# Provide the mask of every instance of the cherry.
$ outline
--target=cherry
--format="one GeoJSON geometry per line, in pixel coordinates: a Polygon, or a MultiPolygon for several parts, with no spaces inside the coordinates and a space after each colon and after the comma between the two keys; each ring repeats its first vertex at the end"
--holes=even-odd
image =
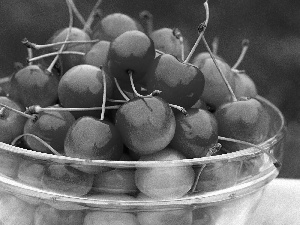
{"type": "Polygon", "coordinates": [[[154,62],[148,72],[146,76],[146,87],[149,93],[155,90],[161,90],[160,97],[169,103],[181,106],[185,108],[189,108],[195,104],[199,99],[203,91],[205,84],[204,76],[200,70],[195,66],[191,64],[187,63],[182,63],[175,57],[169,54],[163,54],[156,57],[154,62]]]}
{"type": "Polygon", "coordinates": [[[130,149],[139,154],[147,154],[159,151],[165,148],[170,142],[174,135],[176,123],[173,112],[169,105],[164,100],[159,97],[143,98],[137,97],[123,104],[117,111],[115,120],[117,129],[119,130],[124,144],[130,149]]]}
{"type": "Polygon", "coordinates": [[[46,72],[44,67],[40,65],[29,65],[20,70],[14,74],[11,78],[11,86],[9,94],[10,98],[11,98],[26,107],[33,105],[39,105],[43,107],[55,104],[58,99],[58,95],[57,91],[58,87],[58,80],[57,76],[52,75],[46,72]]]}
{"type": "Polygon", "coordinates": [[[92,66],[102,67],[106,66],[108,53],[110,45],[110,42],[106,41],[99,41],[98,43],[94,44],[92,48],[86,54],[84,58],[84,59],[85,64],[94,65],[92,66]]]}
{"type": "Polygon", "coordinates": [[[218,141],[218,128],[217,121],[214,115],[207,110],[197,109],[187,109],[187,115],[180,114],[180,113],[176,115],[176,128],[174,137],[171,142],[170,146],[175,149],[182,153],[185,157],[190,158],[197,158],[205,156],[210,148],[215,145],[218,141]]]}
{"type": "MultiPolygon", "coordinates": [[[[67,54],[69,55],[61,55],[62,68],[63,72],[64,73],[70,69],[71,68],[84,62],[84,57],[81,55],[67,54]]],[[[83,30],[76,27],[72,27],[70,31],[69,38],[66,40],[71,41],[89,41],[91,40],[88,34],[83,30]]],[[[88,42],[86,43],[74,43],[65,45],[64,50],[81,52],[86,53],[92,48],[92,44],[88,42]]],[[[50,38],[49,43],[65,42],[68,32],[69,28],[65,28],[58,31],[50,38]]],[[[62,46],[60,45],[51,48],[55,51],[60,50],[58,49],[62,46]]]]}
{"type": "Polygon", "coordinates": [[[249,76],[244,72],[237,71],[233,71],[235,80],[235,83],[234,92],[237,98],[242,97],[250,97],[254,98],[258,95],[256,85],[250,76],[249,76]]]}
{"type": "MultiPolygon", "coordinates": [[[[69,129],[65,139],[64,151],[66,156],[85,159],[106,160],[119,160],[122,155],[123,151],[123,144],[119,133],[115,126],[111,122],[104,120],[99,120],[92,117],[85,116],[76,120],[73,124],[69,129]]],[[[107,168],[93,166],[82,166],[76,165],[77,169],[90,173],[97,173],[103,170],[107,170],[107,168]]]]}
{"type": "Polygon", "coordinates": [[[34,187],[41,188],[42,186],[42,181],[41,181],[44,174],[45,168],[45,166],[41,163],[35,162],[34,160],[26,159],[25,159],[20,162],[18,170],[18,174],[17,176],[19,181],[25,184],[27,184],[34,187]]]}
{"type": "MultiPolygon", "coordinates": [[[[232,138],[239,140],[246,141],[255,144],[259,144],[267,139],[270,125],[270,116],[262,104],[258,100],[253,98],[249,99],[245,98],[242,98],[237,101],[227,103],[219,107],[215,113],[216,118],[218,122],[219,135],[222,136],[232,138]]],[[[232,142],[220,141],[220,142],[227,150],[231,152],[240,150],[249,147],[242,144],[232,142]]]]}
{"type": "MultiPolygon", "coordinates": [[[[74,116],[70,112],[66,111],[43,111],[37,114],[37,119],[34,120],[30,119],[25,123],[24,128],[24,134],[32,134],[37,136],[41,138],[59,153],[63,153],[64,149],[64,141],[68,130],[75,121],[74,116]]],[[[41,142],[30,136],[25,136],[24,138],[28,147],[33,150],[40,152],[52,153],[45,145],[44,146],[41,142]]],[[[54,108],[59,108],[58,106],[54,106],[54,108]]]]}
{"type": "MultiPolygon", "coordinates": [[[[137,214],[137,218],[140,224],[141,225],[166,225],[170,224],[175,225],[181,225],[183,224],[188,225],[192,225],[193,219],[193,211],[191,207],[184,207],[180,208],[164,210],[138,210],[137,214]]],[[[155,199],[151,199],[151,198],[142,193],[140,193],[137,197],[138,202],[139,201],[155,201],[155,199]]]]}
{"type": "MultiPolygon", "coordinates": [[[[221,75],[212,58],[206,58],[203,67],[199,70],[201,70],[205,78],[205,83],[203,92],[201,98],[207,103],[213,107],[216,108],[224,103],[232,101],[232,96],[221,75]]],[[[220,70],[221,70],[231,87],[235,87],[235,80],[234,75],[229,65],[223,61],[218,59],[214,59],[217,63],[220,70]]]]}
{"type": "Polygon", "coordinates": [[[199,100],[192,106],[190,107],[193,108],[200,109],[209,110],[209,106],[200,98],[201,99],[197,99],[199,100]]]}
{"type": "Polygon", "coordinates": [[[0,133],[0,141],[9,144],[19,135],[23,134],[23,129],[26,122],[27,118],[14,111],[11,110],[6,107],[7,106],[18,111],[23,111],[26,109],[18,103],[9,98],[4,96],[0,96],[0,128],[1,126],[0,133]]]}
{"type": "Polygon", "coordinates": [[[127,15],[122,13],[113,13],[106,16],[95,25],[93,29],[93,35],[92,35],[94,39],[106,40],[107,41],[112,41],[116,38],[122,34],[127,31],[138,30],[140,30],[140,26],[138,24],[134,19],[127,15]]]}
{"type": "Polygon", "coordinates": [[[239,180],[242,181],[247,179],[258,174],[262,171],[264,170],[264,166],[270,164],[266,161],[268,160],[263,153],[252,158],[243,160],[240,173],[239,176],[239,180]]]}
{"type": "Polygon", "coordinates": [[[82,196],[86,194],[91,190],[94,177],[94,175],[82,172],[72,167],[67,165],[57,164],[51,164],[46,166],[41,180],[43,189],[59,193],[77,196],[82,196]]]}
{"type": "MultiPolygon", "coordinates": [[[[188,207],[184,208],[162,210],[140,211],[137,214],[137,218],[139,222],[140,225],[167,225],[171,224],[174,225],[192,225],[193,220],[193,216],[192,209],[188,207]]],[[[146,196],[144,197],[138,197],[138,200],[146,200],[144,201],[150,200],[152,199],[146,196]]]]}
{"type": "MultiPolygon", "coordinates": [[[[98,107],[102,106],[103,100],[103,95],[105,94],[108,99],[112,96],[114,86],[113,81],[103,70],[98,67],[85,64],[75,66],[66,72],[61,79],[58,86],[58,97],[61,105],[66,108],[77,108],[98,107]],[[106,93],[104,93],[104,80],[102,79],[106,79],[106,93]]],[[[99,111],[72,111],[72,113],[76,119],[82,116],[93,116],[99,118],[100,116],[99,111]]]]}
{"type": "Polygon", "coordinates": [[[35,206],[28,203],[22,200],[11,194],[7,193],[6,194],[2,194],[0,198],[0,209],[1,213],[0,218],[0,223],[2,224],[13,225],[13,224],[32,225],[33,223],[34,214],[35,210],[35,206]]]}
{"type": "Polygon", "coordinates": [[[140,81],[145,75],[147,71],[154,59],[155,55],[155,50],[153,41],[144,33],[140,31],[126,31],[112,41],[110,47],[108,55],[108,72],[118,80],[126,83],[130,82],[128,74],[130,70],[132,72],[132,76],[134,81],[140,81]]]}
{"type": "Polygon", "coordinates": [[[219,190],[230,187],[234,186],[238,181],[239,172],[241,168],[241,162],[239,161],[231,161],[227,162],[223,161],[219,161],[211,163],[205,165],[200,175],[200,178],[196,186],[195,192],[207,192],[219,190]]]}
{"type": "Polygon", "coordinates": [[[253,98],[257,96],[257,91],[256,86],[254,82],[245,72],[245,71],[238,70],[237,67],[239,66],[243,59],[248,49],[249,41],[250,40],[245,39],[242,43],[242,51],[237,61],[232,68],[231,68],[234,74],[235,82],[234,92],[237,97],[253,97],[253,98]]]}
{"type": "Polygon", "coordinates": [[[18,155],[11,152],[6,152],[2,151],[0,155],[0,166],[1,176],[5,176],[10,177],[15,179],[18,173],[19,164],[21,160],[19,156],[18,155]]]}
{"type": "MultiPolygon", "coordinates": [[[[200,70],[202,69],[204,65],[206,60],[211,58],[211,56],[209,52],[202,52],[198,54],[193,58],[192,63],[193,65],[197,66],[200,70]]],[[[214,57],[219,60],[225,62],[225,60],[219,56],[214,54],[214,57]]]]}
{"type": "Polygon", "coordinates": [[[52,207],[46,204],[41,204],[36,208],[34,216],[34,224],[47,225],[63,224],[66,225],[82,225],[83,223],[84,217],[85,215],[83,211],[75,210],[59,210],[52,207]]]}
{"type": "Polygon", "coordinates": [[[136,217],[133,213],[125,212],[117,212],[111,211],[113,212],[101,211],[91,211],[86,214],[83,225],[107,224],[112,225],[121,225],[119,224],[126,225],[139,225],[139,224],[136,217]]]}
{"type": "MultiPolygon", "coordinates": [[[[185,195],[189,191],[193,184],[194,180],[194,172],[191,166],[171,166],[166,162],[164,162],[164,166],[161,167],[137,168],[135,176],[136,185],[140,191],[146,195],[151,198],[158,199],[170,199],[179,198],[185,195]]],[[[169,148],[167,148],[155,153],[141,156],[140,161],[163,161],[180,160],[185,158],[182,154],[173,149],[169,148]]]]}
{"type": "Polygon", "coordinates": [[[135,184],[135,170],[127,169],[118,169],[118,168],[106,172],[102,172],[95,175],[94,183],[93,186],[93,190],[99,192],[117,194],[133,194],[137,192],[137,188],[135,184]]]}
{"type": "MultiPolygon", "coordinates": [[[[174,29],[173,29],[165,27],[154,31],[150,34],[150,37],[153,41],[156,49],[168,54],[174,55],[178,60],[182,60],[182,44],[180,40],[180,39],[175,36],[174,29]]],[[[188,51],[188,43],[183,38],[184,44],[184,52],[188,51]]]]}
{"type": "Polygon", "coordinates": [[[6,96],[8,95],[10,86],[10,82],[11,76],[8,76],[0,78],[0,96],[6,96]]]}

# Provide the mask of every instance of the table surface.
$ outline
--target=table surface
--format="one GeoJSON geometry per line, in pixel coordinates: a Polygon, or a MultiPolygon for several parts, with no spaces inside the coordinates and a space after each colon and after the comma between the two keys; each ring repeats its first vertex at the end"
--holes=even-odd
{"type": "Polygon", "coordinates": [[[264,195],[256,211],[256,213],[252,221],[251,221],[246,225],[300,225],[300,180],[293,179],[289,179],[277,178],[270,183],[267,187],[264,195]]]}

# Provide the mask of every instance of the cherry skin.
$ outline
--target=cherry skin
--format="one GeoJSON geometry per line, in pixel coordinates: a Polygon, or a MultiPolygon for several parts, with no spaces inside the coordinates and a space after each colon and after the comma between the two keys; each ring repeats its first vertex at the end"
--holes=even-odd
{"type": "Polygon", "coordinates": [[[36,206],[29,204],[13,195],[8,193],[7,193],[0,195],[0,209],[1,213],[0,220],[2,224],[8,224],[14,225],[12,224],[32,225],[33,223],[35,210],[36,206]]]}
{"type": "MultiPolygon", "coordinates": [[[[0,141],[5,143],[7,144],[11,144],[11,143],[17,136],[22,134],[24,126],[27,120],[27,118],[17,113],[5,108],[5,107],[0,106],[1,107],[0,118],[0,141]]],[[[10,107],[19,111],[23,111],[26,109],[18,103],[9,98],[4,96],[0,96],[0,103],[10,107]]]]}
{"type": "MultiPolygon", "coordinates": [[[[219,135],[224,137],[231,138],[252,143],[253,144],[260,144],[267,139],[270,126],[270,115],[261,103],[257,99],[253,98],[240,98],[239,100],[234,102],[226,103],[221,106],[216,110],[215,114],[218,124],[219,135]]],[[[223,147],[227,148],[227,151],[232,152],[240,150],[249,147],[249,146],[242,144],[226,141],[220,141],[223,147]]]]}
{"type": "Polygon", "coordinates": [[[122,34],[127,31],[138,30],[140,31],[139,26],[135,20],[129,16],[125,14],[121,13],[113,13],[106,16],[101,20],[97,23],[93,29],[93,39],[97,39],[109,41],[113,41],[116,38],[122,34]]]}
{"type": "Polygon", "coordinates": [[[94,175],[82,172],[72,167],[67,165],[57,164],[51,164],[46,167],[43,175],[41,180],[43,189],[59,193],[77,196],[82,196],[86,194],[91,190],[93,182],[94,175]]]}
{"type": "Polygon", "coordinates": [[[99,192],[117,194],[133,194],[137,192],[137,188],[135,184],[135,172],[134,170],[126,169],[118,169],[118,168],[106,172],[102,172],[95,175],[94,183],[93,186],[93,190],[99,192]]]}
{"type": "MultiPolygon", "coordinates": [[[[198,54],[193,58],[192,63],[192,64],[196,66],[200,69],[202,69],[205,63],[206,59],[210,59],[211,57],[210,53],[208,52],[202,52],[198,54]]],[[[214,55],[215,58],[221,61],[225,61],[224,59],[217,55],[214,55]]]]}
{"type": "MultiPolygon", "coordinates": [[[[24,126],[24,133],[28,134],[32,134],[42,139],[59,153],[63,153],[64,149],[64,140],[66,136],[68,130],[75,121],[74,116],[70,112],[66,111],[42,111],[37,115],[37,119],[35,120],[28,119],[24,126]]],[[[39,141],[34,138],[30,136],[25,136],[24,138],[27,145],[30,149],[40,152],[51,153],[51,151],[39,141]]],[[[54,106],[58,109],[62,107],[54,106]]]]}
{"type": "Polygon", "coordinates": [[[197,158],[202,157],[206,155],[210,147],[218,143],[218,128],[217,121],[214,115],[207,110],[197,109],[187,109],[187,115],[181,114],[183,113],[178,113],[175,118],[176,120],[176,128],[174,137],[171,142],[170,146],[175,149],[182,153],[185,157],[190,158],[197,158]]]}
{"type": "Polygon", "coordinates": [[[242,72],[234,72],[235,83],[234,92],[237,98],[242,97],[246,97],[255,98],[257,95],[257,90],[256,86],[254,82],[246,73],[242,72]]]}
{"type": "Polygon", "coordinates": [[[6,152],[2,151],[0,155],[0,168],[1,174],[11,178],[15,179],[18,173],[18,170],[20,162],[23,159],[16,154],[11,153],[13,152],[6,152]]]}
{"type": "MultiPolygon", "coordinates": [[[[65,155],[71,157],[86,159],[105,160],[118,160],[121,158],[123,151],[123,144],[119,133],[117,129],[111,122],[104,120],[103,121],[90,117],[85,116],[78,119],[73,124],[69,129],[66,136],[65,141],[64,147],[65,155]]],[[[100,171],[108,169],[103,167],[89,166],[79,166],[79,165],[75,167],[83,171],[90,173],[97,173],[100,171]]]]}
{"type": "Polygon", "coordinates": [[[239,175],[239,179],[240,181],[244,180],[249,179],[249,178],[259,174],[259,173],[265,169],[264,167],[267,165],[269,165],[267,157],[266,158],[264,154],[260,154],[252,158],[243,160],[241,170],[239,175]]]}
{"type": "Polygon", "coordinates": [[[25,107],[28,107],[34,105],[39,105],[42,107],[46,107],[52,105],[56,103],[58,99],[58,92],[57,94],[58,82],[59,82],[57,76],[55,76],[46,72],[44,67],[40,65],[28,65],[14,74],[11,78],[11,86],[9,94],[10,98],[18,102],[25,107]]]}
{"type": "Polygon", "coordinates": [[[209,108],[205,102],[200,98],[192,107],[191,105],[191,108],[200,109],[209,110],[209,108]]]}
{"type": "Polygon", "coordinates": [[[112,225],[121,225],[119,224],[126,225],[140,225],[137,220],[136,216],[132,213],[126,212],[117,212],[111,211],[113,212],[99,211],[91,211],[86,214],[83,225],[107,224],[112,225]]]}
{"type": "Polygon", "coordinates": [[[34,187],[41,188],[42,186],[42,181],[41,181],[45,170],[45,166],[41,163],[36,162],[33,160],[25,159],[20,162],[18,170],[18,174],[17,176],[19,181],[25,184],[27,184],[34,187]]]}
{"type": "MultiPolygon", "coordinates": [[[[155,48],[156,49],[168,54],[174,55],[177,59],[181,60],[181,53],[182,55],[181,49],[181,45],[180,41],[173,33],[173,29],[164,27],[166,28],[161,28],[152,32],[149,37],[153,40],[155,48]]],[[[188,47],[186,42],[184,42],[185,46],[185,51],[188,52],[188,47]]]]}
{"type": "Polygon", "coordinates": [[[111,43],[108,55],[108,72],[118,80],[129,84],[130,80],[128,74],[129,71],[132,71],[133,75],[133,80],[136,81],[142,80],[155,57],[155,50],[153,41],[144,33],[140,31],[128,31],[115,38],[111,43]]]}
{"type": "MultiPolygon", "coordinates": [[[[135,174],[135,169],[127,168],[116,168],[109,171],[102,172],[95,175],[93,186],[93,191],[98,192],[104,193],[109,196],[119,196],[125,194],[135,194],[137,191],[137,187],[136,187],[134,178],[135,174]]],[[[120,159],[118,160],[123,161],[133,161],[132,157],[127,154],[124,153],[120,159]]]]}
{"type": "MultiPolygon", "coordinates": [[[[135,176],[136,185],[141,192],[151,198],[156,199],[169,199],[178,198],[183,196],[189,191],[193,184],[194,180],[194,171],[191,166],[170,166],[166,165],[161,167],[137,168],[135,176]]],[[[173,149],[169,148],[165,148],[165,149],[155,153],[141,156],[140,161],[163,161],[180,160],[185,158],[182,154],[173,149]]]]}
{"type": "MultiPolygon", "coordinates": [[[[219,190],[233,186],[238,182],[238,179],[239,173],[241,169],[241,162],[239,161],[219,161],[217,162],[206,164],[200,175],[200,178],[198,182],[196,187],[195,192],[206,192],[219,190]]],[[[196,174],[198,168],[196,168],[196,174]]]]}
{"type": "Polygon", "coordinates": [[[149,94],[155,90],[162,90],[160,97],[169,103],[181,106],[185,108],[189,108],[195,104],[199,99],[203,91],[204,85],[205,83],[204,76],[200,70],[195,66],[191,64],[187,63],[183,63],[178,60],[173,56],[169,54],[163,54],[156,57],[154,62],[148,72],[146,76],[146,87],[149,94]]]}
{"type": "Polygon", "coordinates": [[[84,57],[84,61],[86,65],[87,64],[99,67],[99,68],[102,67],[106,66],[109,48],[110,46],[110,42],[106,41],[99,41],[99,42],[93,45],[89,52],[88,51],[84,57]]]}
{"type": "MultiPolygon", "coordinates": [[[[200,68],[205,78],[205,83],[203,92],[201,98],[209,105],[216,108],[223,104],[227,102],[232,102],[232,96],[221,75],[214,63],[212,58],[208,58],[204,60],[204,64],[202,68],[200,68]]],[[[234,88],[235,84],[234,76],[228,64],[221,60],[216,59],[217,64],[227,80],[231,87],[234,88]]]]}
{"type": "MultiPolygon", "coordinates": [[[[71,68],[77,65],[84,63],[84,56],[71,54],[65,54],[67,55],[62,55],[60,56],[62,64],[61,66],[62,71],[62,75],[63,74],[71,68]]],[[[91,40],[89,36],[84,30],[74,27],[72,27],[71,30],[68,40],[69,41],[89,41],[91,40]]],[[[90,43],[73,43],[71,44],[66,44],[64,48],[64,51],[74,51],[86,53],[92,48],[92,44],[90,43]]],[[[67,36],[67,34],[69,30],[69,28],[65,28],[58,31],[50,38],[49,42],[51,43],[64,42],[67,36]]],[[[59,45],[52,48],[52,51],[58,51],[61,47],[61,45],[59,45]]]]}
{"type": "MultiPolygon", "coordinates": [[[[158,210],[156,211],[152,210],[146,211],[148,210],[142,210],[137,212],[137,218],[140,224],[141,225],[170,225],[168,224],[177,225],[192,225],[193,219],[193,217],[192,208],[188,207],[184,207],[186,208],[171,209],[165,210],[158,210]]],[[[149,197],[141,193],[137,196],[137,201],[149,201],[154,200],[149,197]]]]}
{"type": "Polygon", "coordinates": [[[176,123],[173,111],[165,101],[158,97],[152,97],[148,98],[135,98],[123,104],[117,111],[115,120],[117,129],[119,130],[124,144],[131,150],[140,154],[150,154],[164,149],[170,142],[174,135],[176,123]]]}
{"type": "Polygon", "coordinates": [[[59,210],[52,207],[46,204],[42,204],[37,207],[37,208],[34,215],[34,224],[52,225],[56,224],[73,225],[82,225],[83,223],[84,217],[85,215],[83,211],[75,210],[59,210]]]}
{"type": "MultiPolygon", "coordinates": [[[[104,91],[103,75],[105,76],[106,82],[106,94],[107,98],[111,98],[113,92],[114,86],[113,79],[98,67],[85,64],[75,66],[66,72],[60,80],[58,87],[58,97],[61,105],[66,108],[79,108],[100,107],[102,106],[102,102],[104,91]]],[[[99,111],[72,111],[72,113],[76,119],[82,116],[92,116],[100,118],[101,112],[99,111]]]]}

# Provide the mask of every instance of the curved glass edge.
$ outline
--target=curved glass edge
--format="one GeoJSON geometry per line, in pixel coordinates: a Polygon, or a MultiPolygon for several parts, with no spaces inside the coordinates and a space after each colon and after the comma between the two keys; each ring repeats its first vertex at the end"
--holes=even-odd
{"type": "MultiPolygon", "coordinates": [[[[235,152],[207,157],[198,158],[167,161],[121,161],[99,160],[84,159],[67,157],[68,156],[61,156],[38,152],[14,146],[1,142],[0,143],[0,151],[17,154],[39,160],[47,161],[55,163],[74,165],[73,164],[79,165],[90,166],[103,166],[117,168],[130,168],[134,167],[136,168],[141,167],[145,168],[158,167],[167,167],[178,166],[195,165],[199,165],[211,163],[221,161],[241,161],[262,154],[262,152],[259,148],[252,147],[235,152]]],[[[266,149],[270,151],[273,146],[284,138],[286,133],[285,129],[286,125],[284,117],[280,110],[274,105],[263,97],[258,96],[257,99],[262,102],[270,108],[276,118],[277,117],[281,122],[276,126],[275,131],[271,138],[270,138],[258,146],[266,149]]]]}
{"type": "Polygon", "coordinates": [[[9,192],[15,195],[32,198],[46,203],[57,204],[75,205],[75,209],[99,209],[112,210],[116,209],[143,210],[148,210],[162,208],[166,209],[170,208],[199,207],[203,207],[237,199],[255,192],[264,187],[270,182],[278,176],[279,172],[275,167],[269,167],[268,169],[246,181],[237,185],[227,188],[215,191],[202,193],[193,194],[176,199],[142,200],[101,200],[90,197],[77,197],[44,190],[24,184],[5,176],[0,176],[0,190],[9,192]]]}

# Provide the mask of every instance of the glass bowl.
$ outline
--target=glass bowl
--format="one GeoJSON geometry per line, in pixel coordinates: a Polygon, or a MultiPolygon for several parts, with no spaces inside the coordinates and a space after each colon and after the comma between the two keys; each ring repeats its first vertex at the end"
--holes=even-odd
{"type": "MultiPolygon", "coordinates": [[[[258,148],[252,147],[235,152],[207,157],[167,161],[120,161],[88,160],[40,153],[11,145],[0,143],[0,223],[6,225],[10,224],[39,225],[57,224],[66,225],[92,225],[97,224],[106,225],[200,225],[245,224],[252,217],[267,184],[273,180],[279,174],[279,168],[275,167],[269,156],[258,148]]],[[[268,140],[258,146],[274,155],[277,160],[282,160],[286,131],[285,121],[281,112],[271,103],[262,97],[257,98],[269,111],[272,120],[268,140]]]]}

